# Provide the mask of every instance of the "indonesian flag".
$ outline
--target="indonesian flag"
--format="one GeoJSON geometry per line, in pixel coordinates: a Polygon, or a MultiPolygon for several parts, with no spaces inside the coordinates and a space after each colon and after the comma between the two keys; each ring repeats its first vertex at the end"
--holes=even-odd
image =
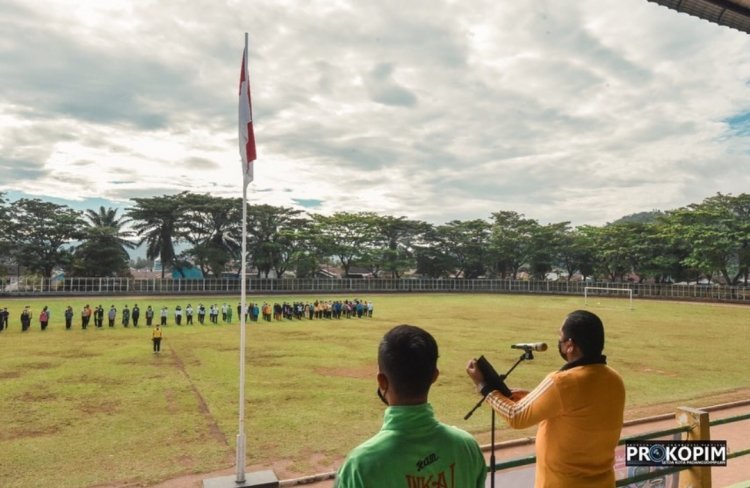
{"type": "Polygon", "coordinates": [[[253,162],[256,158],[256,152],[252,116],[252,112],[249,79],[247,69],[247,45],[243,51],[239,90],[239,149],[242,161],[243,180],[245,185],[253,181],[253,162]]]}

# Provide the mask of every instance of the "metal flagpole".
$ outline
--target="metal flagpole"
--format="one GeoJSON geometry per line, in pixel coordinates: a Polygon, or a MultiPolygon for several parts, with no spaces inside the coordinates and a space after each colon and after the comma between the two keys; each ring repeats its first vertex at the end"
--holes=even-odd
{"type": "MultiPolygon", "coordinates": [[[[246,446],[244,420],[245,418],[245,359],[246,337],[246,291],[247,235],[247,227],[246,223],[247,215],[247,195],[248,179],[245,172],[243,175],[242,224],[241,259],[241,299],[240,322],[240,357],[239,412],[239,429],[236,441],[236,483],[245,483],[245,452],[246,446]]],[[[243,66],[247,66],[248,38],[248,33],[245,33],[245,42],[243,66]]],[[[243,74],[247,77],[247,71],[243,74]]]]}

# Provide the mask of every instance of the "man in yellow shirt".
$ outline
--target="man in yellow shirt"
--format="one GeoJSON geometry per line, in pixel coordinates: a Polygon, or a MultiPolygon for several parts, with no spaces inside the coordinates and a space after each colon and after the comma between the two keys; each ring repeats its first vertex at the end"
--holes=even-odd
{"type": "Polygon", "coordinates": [[[537,424],[535,488],[615,488],[614,453],[622,428],[625,399],[624,385],[620,375],[606,364],[606,356],[602,355],[604,344],[604,329],[601,320],[591,312],[580,310],[568,314],[559,332],[558,350],[567,363],[558,371],[552,372],[531,392],[516,392],[509,398],[485,385],[484,377],[475,360],[469,362],[467,372],[489,405],[514,428],[523,429],[537,424]]]}
{"type": "Polygon", "coordinates": [[[163,336],[163,331],[158,323],[152,331],[153,350],[155,354],[160,352],[160,344],[162,340],[163,336]]]}

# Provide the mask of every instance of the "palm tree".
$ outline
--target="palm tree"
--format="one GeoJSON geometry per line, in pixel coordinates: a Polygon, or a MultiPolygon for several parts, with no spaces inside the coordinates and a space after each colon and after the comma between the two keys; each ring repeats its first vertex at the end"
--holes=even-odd
{"type": "Polygon", "coordinates": [[[136,205],[128,210],[127,214],[134,223],[133,227],[140,237],[139,245],[146,243],[147,247],[146,253],[149,259],[161,258],[162,266],[162,278],[164,278],[166,267],[172,265],[176,259],[174,244],[179,239],[182,222],[183,201],[185,197],[185,192],[176,195],[145,198],[134,198],[136,205]]]}
{"type": "Polygon", "coordinates": [[[129,258],[128,249],[133,249],[137,246],[133,242],[127,239],[133,235],[130,230],[123,230],[124,226],[131,221],[126,218],[117,216],[118,209],[108,208],[101,206],[98,212],[88,208],[84,213],[84,217],[88,220],[83,230],[82,243],[76,247],[69,271],[73,276],[100,276],[127,275],[129,258]]]}

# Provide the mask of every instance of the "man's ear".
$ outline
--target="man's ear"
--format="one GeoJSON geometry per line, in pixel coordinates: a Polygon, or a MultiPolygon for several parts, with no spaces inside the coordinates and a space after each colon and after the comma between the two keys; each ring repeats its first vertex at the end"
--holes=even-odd
{"type": "Polygon", "coordinates": [[[385,374],[384,374],[380,372],[377,375],[377,379],[378,385],[381,391],[385,392],[388,391],[389,384],[388,379],[385,374]]]}
{"type": "Polygon", "coordinates": [[[440,373],[438,368],[436,368],[433,374],[433,378],[432,379],[431,384],[435,382],[438,378],[440,373]]]}

